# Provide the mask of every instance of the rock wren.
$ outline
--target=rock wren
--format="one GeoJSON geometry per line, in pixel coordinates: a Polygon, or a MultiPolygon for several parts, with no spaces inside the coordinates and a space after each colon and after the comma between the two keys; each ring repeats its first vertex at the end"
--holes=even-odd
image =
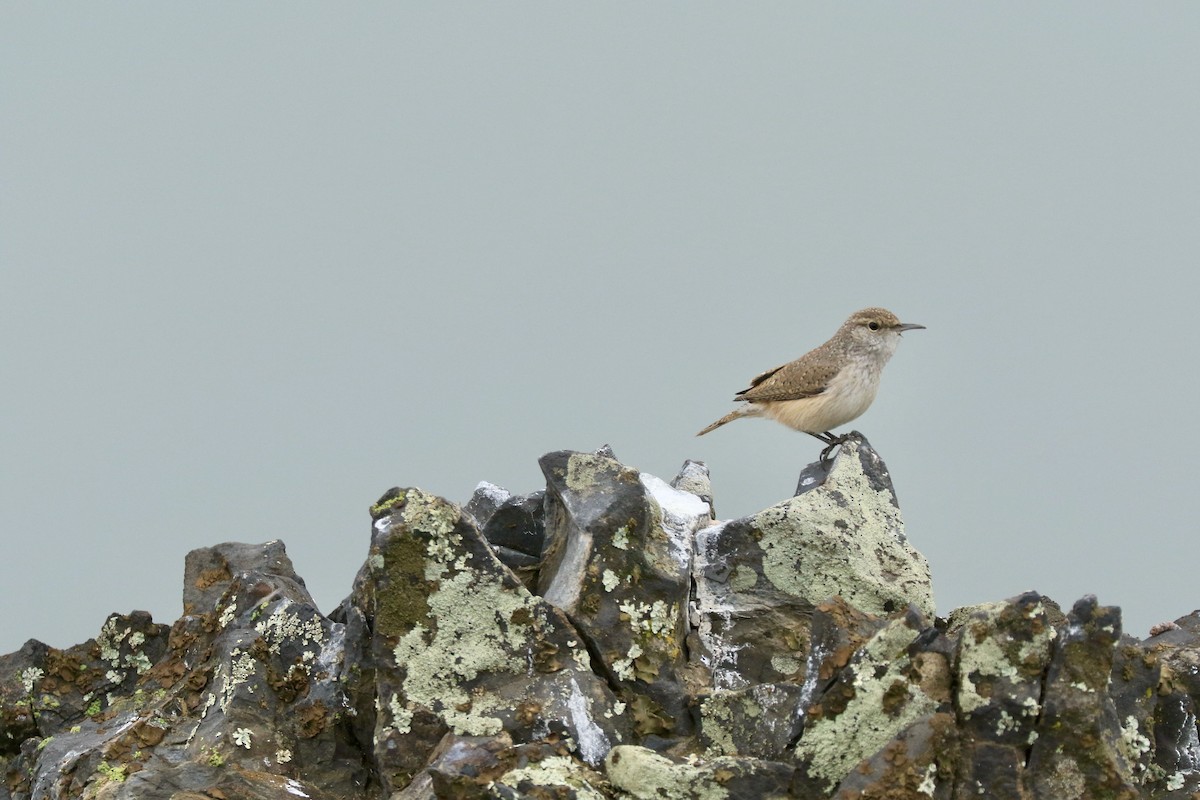
{"type": "Polygon", "coordinates": [[[882,369],[894,352],[904,330],[923,329],[923,325],[902,323],[894,314],[884,308],[867,308],[853,314],[828,341],[792,362],[764,372],[753,379],[750,387],[738,393],[734,399],[746,403],[697,433],[701,436],[737,418],[766,416],[796,430],[810,434],[827,444],[822,459],[845,438],[835,436],[831,430],[856,418],[866,411],[876,396],[882,369]]]}

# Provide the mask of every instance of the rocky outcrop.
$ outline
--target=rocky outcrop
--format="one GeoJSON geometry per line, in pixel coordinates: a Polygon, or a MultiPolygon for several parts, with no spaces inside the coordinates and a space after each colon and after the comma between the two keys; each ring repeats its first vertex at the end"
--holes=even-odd
{"type": "Polygon", "coordinates": [[[327,616],[318,611],[280,542],[223,545],[193,551],[185,560],[184,615],[168,628],[141,612],[108,617],[97,638],[63,651],[34,641],[0,659],[0,800],[68,798],[393,798],[901,798],[1049,800],[1192,797],[1200,788],[1200,615],[1186,616],[1143,642],[1121,634],[1119,610],[1084,597],[1067,612],[1034,592],[936,617],[928,565],[907,539],[886,465],[864,440],[853,437],[832,461],[807,467],[795,497],[746,518],[715,522],[707,469],[689,461],[671,483],[629,468],[608,451],[550,453],[541,459],[546,489],[518,496],[484,483],[463,507],[413,488],[389,490],[372,508],[370,546],[348,598],[327,616]]]}

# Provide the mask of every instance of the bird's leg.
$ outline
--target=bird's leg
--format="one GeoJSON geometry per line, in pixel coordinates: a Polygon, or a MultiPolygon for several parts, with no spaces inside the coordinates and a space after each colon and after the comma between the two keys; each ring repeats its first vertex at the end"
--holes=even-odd
{"type": "Polygon", "coordinates": [[[805,432],[814,437],[827,444],[833,442],[835,438],[833,434],[829,432],[817,433],[806,431],[805,432]]]}
{"type": "Polygon", "coordinates": [[[850,436],[849,434],[835,435],[830,432],[825,432],[824,437],[817,437],[828,444],[820,453],[819,459],[822,464],[827,463],[830,459],[831,454],[833,450],[843,444],[850,436]]]}

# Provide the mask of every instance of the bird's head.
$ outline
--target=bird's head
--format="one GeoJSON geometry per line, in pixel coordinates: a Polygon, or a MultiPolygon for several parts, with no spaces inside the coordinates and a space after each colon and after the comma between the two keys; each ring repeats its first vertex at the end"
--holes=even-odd
{"type": "Polygon", "coordinates": [[[924,329],[923,325],[908,323],[902,323],[896,315],[884,308],[872,307],[855,312],[842,326],[842,330],[858,343],[872,350],[883,351],[889,356],[896,349],[900,336],[905,330],[924,329]]]}

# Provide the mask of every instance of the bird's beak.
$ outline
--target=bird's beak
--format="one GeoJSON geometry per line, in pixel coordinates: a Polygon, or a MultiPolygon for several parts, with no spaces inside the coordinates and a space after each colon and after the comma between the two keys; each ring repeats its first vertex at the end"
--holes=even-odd
{"type": "Polygon", "coordinates": [[[895,330],[899,333],[903,333],[905,331],[917,329],[925,329],[924,325],[908,323],[904,323],[896,326],[895,330]]]}

